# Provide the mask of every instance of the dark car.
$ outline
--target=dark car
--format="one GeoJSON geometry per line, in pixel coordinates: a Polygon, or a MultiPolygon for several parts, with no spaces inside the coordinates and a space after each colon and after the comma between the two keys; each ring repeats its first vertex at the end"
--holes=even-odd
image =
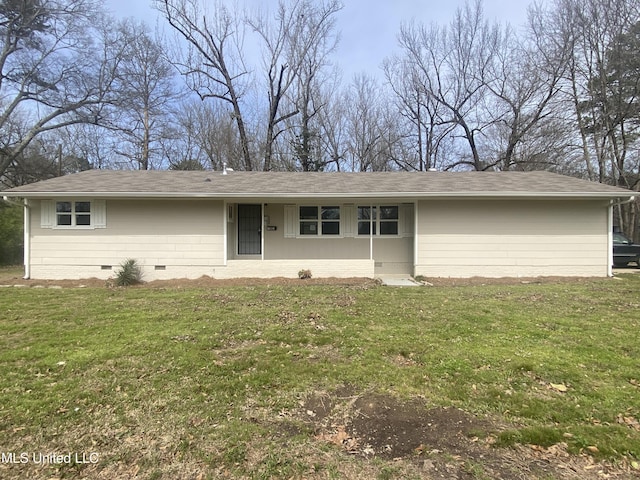
{"type": "Polygon", "coordinates": [[[613,261],[615,266],[625,266],[631,262],[635,262],[640,268],[640,245],[634,243],[622,233],[615,232],[613,235],[613,261]]]}

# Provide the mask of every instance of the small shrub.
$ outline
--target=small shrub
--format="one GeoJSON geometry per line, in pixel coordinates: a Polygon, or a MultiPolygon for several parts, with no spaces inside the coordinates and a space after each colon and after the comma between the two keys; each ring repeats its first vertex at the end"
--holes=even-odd
{"type": "Polygon", "coordinates": [[[116,286],[128,286],[138,284],[142,282],[142,273],[140,268],[135,259],[129,259],[120,264],[120,269],[116,273],[116,286]]]}
{"type": "Polygon", "coordinates": [[[312,275],[311,271],[307,269],[303,269],[298,272],[298,275],[300,279],[309,279],[313,276],[312,275]]]}

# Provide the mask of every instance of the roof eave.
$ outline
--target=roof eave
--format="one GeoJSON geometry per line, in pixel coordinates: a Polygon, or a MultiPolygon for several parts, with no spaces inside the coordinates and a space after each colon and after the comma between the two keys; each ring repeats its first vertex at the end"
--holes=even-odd
{"type": "Polygon", "coordinates": [[[248,199],[291,199],[314,198],[401,198],[414,199],[418,198],[431,199],[447,199],[458,198],[469,199],[473,198],[492,199],[592,199],[596,198],[605,199],[630,199],[636,196],[633,191],[627,194],[614,192],[517,192],[511,191],[497,192],[493,191],[481,192],[367,192],[315,193],[311,192],[299,193],[269,193],[251,192],[229,193],[207,192],[83,192],[56,192],[35,191],[31,192],[0,192],[0,195],[15,198],[73,198],[86,197],[117,199],[115,198],[130,199],[134,198],[161,199],[233,199],[237,198],[248,199]]]}

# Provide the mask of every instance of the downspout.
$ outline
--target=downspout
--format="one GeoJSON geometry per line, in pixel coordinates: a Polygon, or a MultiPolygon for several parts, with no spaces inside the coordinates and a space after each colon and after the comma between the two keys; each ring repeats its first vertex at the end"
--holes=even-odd
{"type": "Polygon", "coordinates": [[[24,202],[24,279],[30,279],[31,271],[30,264],[31,266],[31,209],[28,201],[25,197],[24,202]]]}
{"type": "Polygon", "coordinates": [[[607,227],[608,231],[607,244],[608,251],[607,272],[607,277],[613,277],[613,210],[614,202],[610,200],[607,210],[607,227]]]}
{"type": "Polygon", "coordinates": [[[30,239],[31,235],[31,208],[27,199],[25,198],[22,204],[17,202],[11,201],[7,196],[3,196],[3,200],[7,203],[16,206],[20,206],[24,208],[24,275],[23,279],[27,280],[30,278],[31,250],[31,243],[30,239]]]}
{"type": "Polygon", "coordinates": [[[414,201],[414,216],[413,220],[414,226],[413,230],[414,234],[413,243],[414,252],[413,259],[413,275],[414,277],[418,274],[416,271],[419,259],[418,256],[418,249],[419,245],[418,238],[418,201],[414,201]]]}
{"type": "Polygon", "coordinates": [[[613,277],[613,211],[613,207],[622,205],[630,203],[635,201],[635,196],[631,196],[626,200],[622,201],[618,201],[610,200],[608,207],[608,261],[607,274],[609,277],[613,277]]]}

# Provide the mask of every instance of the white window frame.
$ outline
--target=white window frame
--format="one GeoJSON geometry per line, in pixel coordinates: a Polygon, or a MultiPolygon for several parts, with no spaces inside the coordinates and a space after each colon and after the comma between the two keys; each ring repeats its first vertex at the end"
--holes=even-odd
{"type": "Polygon", "coordinates": [[[356,235],[361,238],[369,237],[372,236],[378,238],[395,238],[403,236],[401,229],[401,220],[402,210],[400,205],[396,204],[380,204],[370,205],[356,204],[356,235]],[[370,217],[374,211],[373,219],[370,218],[368,222],[370,226],[369,229],[369,233],[359,233],[359,224],[367,222],[358,218],[358,213],[360,208],[368,208],[370,212],[370,217]],[[397,217],[394,219],[381,219],[381,208],[395,208],[397,212],[397,217]],[[391,234],[381,233],[381,223],[395,223],[397,227],[396,229],[396,233],[391,234]],[[371,233],[372,226],[375,233],[371,233]]]}
{"type": "MultiPolygon", "coordinates": [[[[405,203],[399,204],[393,202],[372,204],[360,203],[330,203],[316,204],[311,202],[302,204],[284,204],[284,238],[367,238],[371,236],[379,239],[408,237],[414,235],[414,205],[405,203]],[[310,206],[322,209],[322,205],[329,206],[337,206],[340,210],[340,226],[339,235],[300,235],[300,207],[310,206]],[[364,234],[358,234],[358,207],[375,207],[378,213],[380,206],[398,208],[398,218],[393,220],[398,226],[397,234],[379,234],[379,218],[376,222],[376,235],[364,234]]],[[[314,221],[321,221],[320,218],[314,221]]]]}
{"type": "Polygon", "coordinates": [[[102,228],[106,228],[106,200],[100,200],[81,198],[59,198],[57,199],[41,201],[41,228],[47,228],[67,230],[82,230],[102,228]],[[63,215],[69,215],[71,218],[71,223],[67,225],[58,224],[59,217],[63,215]],[[58,211],[58,205],[62,203],[69,203],[71,207],[70,212],[62,212],[58,211]],[[89,217],[89,222],[87,225],[77,224],[77,215],[89,217]],[[89,203],[89,212],[76,211],[77,207],[81,203],[89,203]]]}
{"type": "Polygon", "coordinates": [[[55,200],[55,228],[76,228],[80,229],[87,228],[93,228],[93,221],[92,202],[89,200],[55,200]],[[60,218],[66,216],[70,217],[70,224],[60,223],[60,218]],[[88,211],[78,211],[79,204],[88,204],[88,211]],[[60,211],[59,206],[63,204],[68,204],[70,209],[67,211],[60,211]],[[82,223],[78,224],[78,217],[84,217],[88,218],[88,223],[82,223]]]}
{"type": "Polygon", "coordinates": [[[296,221],[296,238],[340,238],[344,236],[343,231],[343,206],[339,204],[329,204],[325,205],[313,204],[303,204],[295,206],[297,210],[296,221]],[[323,222],[338,223],[338,234],[322,234],[322,226],[323,222]],[[323,208],[337,208],[339,217],[338,219],[322,219],[322,212],[323,208]],[[301,212],[299,211],[303,208],[315,208],[318,216],[314,219],[306,219],[301,217],[301,212]],[[316,234],[307,234],[301,233],[301,227],[303,223],[316,223],[316,234]]]}

